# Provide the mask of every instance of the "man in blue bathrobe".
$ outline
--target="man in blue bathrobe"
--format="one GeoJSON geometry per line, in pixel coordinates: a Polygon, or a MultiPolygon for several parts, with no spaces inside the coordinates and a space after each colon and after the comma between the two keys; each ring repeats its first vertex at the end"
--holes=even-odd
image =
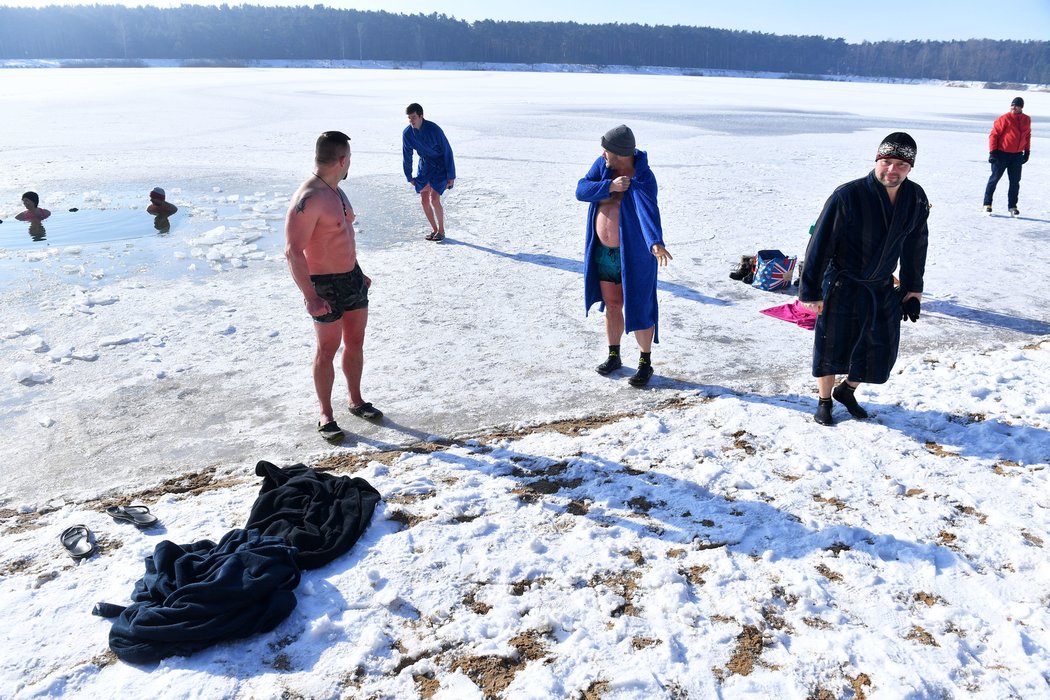
{"type": "Polygon", "coordinates": [[[405,109],[410,125],[403,130],[403,167],[406,178],[420,195],[422,207],[433,231],[424,238],[433,241],[441,241],[445,237],[443,208],[440,199],[445,190],[453,187],[456,176],[452,149],[441,128],[433,122],[423,119],[423,108],[417,103],[412,103],[405,109]],[[413,151],[419,155],[417,173],[412,175],[413,151]]]}
{"type": "Polygon", "coordinates": [[[855,419],[867,418],[867,411],[857,403],[854,392],[861,382],[885,384],[897,357],[903,317],[918,320],[928,242],[927,221],[930,205],[923,189],[908,178],[916,157],[916,143],[907,133],[897,132],[886,137],[877,150],[875,167],[866,177],[842,185],[831,195],[816,223],[805,256],[799,294],[800,303],[817,313],[812,371],[817,380],[819,400],[814,420],[823,425],[833,425],[832,398],[843,404],[855,419]],[[899,284],[896,288],[893,273],[900,262],[899,284]],[[837,373],[847,375],[840,385],[834,386],[837,373]]]}
{"type": "Polygon", "coordinates": [[[620,340],[623,332],[634,332],[641,351],[637,372],[628,381],[633,386],[645,386],[652,376],[651,345],[658,340],[657,269],[672,259],[663,242],[660,216],[657,201],[657,182],[649,166],[646,152],[637,150],[634,134],[627,126],[621,125],[607,132],[601,139],[603,152],[577,186],[576,199],[589,203],[585,243],[585,315],[596,301],[605,312],[605,325],[609,350],[608,357],[597,369],[599,374],[608,375],[622,367],[620,356],[620,340]]]}

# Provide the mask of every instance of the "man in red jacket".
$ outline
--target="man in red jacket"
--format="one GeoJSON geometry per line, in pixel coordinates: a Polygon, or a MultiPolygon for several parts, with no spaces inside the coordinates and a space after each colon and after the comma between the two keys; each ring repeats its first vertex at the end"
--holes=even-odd
{"type": "Polygon", "coordinates": [[[1008,175],[1009,182],[1008,197],[1008,208],[1011,216],[1020,216],[1017,206],[1022,167],[1029,159],[1031,144],[1031,118],[1023,113],[1024,99],[1016,96],[1011,103],[1010,111],[996,119],[989,136],[989,162],[991,166],[991,175],[988,181],[984,197],[984,212],[991,214],[993,197],[996,186],[1005,171],[1008,175]]]}

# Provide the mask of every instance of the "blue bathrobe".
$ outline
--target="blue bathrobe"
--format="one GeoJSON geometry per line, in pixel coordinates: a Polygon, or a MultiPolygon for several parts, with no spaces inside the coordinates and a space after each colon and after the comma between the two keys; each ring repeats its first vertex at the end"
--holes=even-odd
{"type": "MultiPolygon", "coordinates": [[[[657,201],[657,181],[648,164],[647,153],[635,150],[635,173],[620,203],[620,249],[626,333],[655,327],[654,342],[659,342],[658,325],[657,280],[658,261],[651,251],[653,244],[663,244],[661,221],[657,201]]],[[[599,157],[578,184],[576,194],[578,200],[590,203],[586,227],[584,276],[585,294],[585,316],[596,302],[604,312],[595,252],[599,244],[595,229],[595,224],[599,203],[610,198],[609,188],[615,175],[608,169],[604,157],[599,157]]]]}
{"type": "Polygon", "coordinates": [[[432,122],[424,119],[418,131],[411,126],[406,127],[403,132],[403,167],[406,178],[410,183],[414,178],[417,193],[422,191],[428,184],[439,194],[444,193],[449,180],[456,180],[456,175],[453,154],[450,144],[439,126],[432,122]],[[415,176],[412,175],[413,150],[419,154],[418,168],[415,176]]]}
{"type": "Polygon", "coordinates": [[[806,252],[798,297],[802,301],[824,301],[823,312],[817,317],[812,370],[815,377],[844,373],[851,382],[886,383],[897,357],[902,316],[901,301],[906,292],[922,292],[928,241],[927,223],[929,204],[923,189],[909,179],[903,180],[892,206],[884,186],[875,178],[873,170],[868,176],[842,185],[830,197],[816,223],[806,252]],[[900,261],[900,289],[894,289],[892,275],[900,261]]]}

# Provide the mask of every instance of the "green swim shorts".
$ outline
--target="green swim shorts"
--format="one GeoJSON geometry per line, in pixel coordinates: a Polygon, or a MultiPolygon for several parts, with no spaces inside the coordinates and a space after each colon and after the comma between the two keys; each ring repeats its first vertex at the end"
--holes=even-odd
{"type": "Polygon", "coordinates": [[[606,282],[610,282],[618,284],[622,283],[622,273],[620,253],[620,247],[611,248],[606,246],[599,241],[596,241],[597,245],[595,252],[597,259],[599,279],[606,282]]]}

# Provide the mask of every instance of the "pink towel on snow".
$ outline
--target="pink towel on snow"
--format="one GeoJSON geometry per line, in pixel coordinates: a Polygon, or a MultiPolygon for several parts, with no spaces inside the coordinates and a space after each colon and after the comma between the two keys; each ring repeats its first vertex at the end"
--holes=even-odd
{"type": "Polygon", "coordinates": [[[806,308],[797,300],[792,303],[761,310],[760,313],[783,320],[794,323],[803,328],[809,330],[813,330],[816,318],[816,313],[806,308]]]}

